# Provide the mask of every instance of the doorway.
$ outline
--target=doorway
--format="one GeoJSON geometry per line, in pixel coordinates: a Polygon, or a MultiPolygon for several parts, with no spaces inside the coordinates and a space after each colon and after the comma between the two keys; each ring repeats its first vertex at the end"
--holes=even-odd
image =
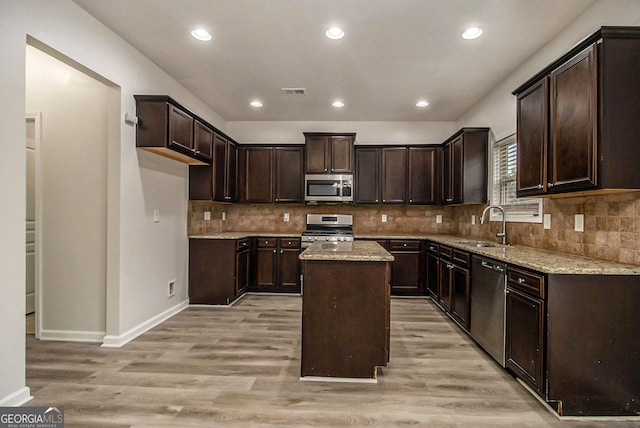
{"type": "Polygon", "coordinates": [[[26,142],[25,146],[26,154],[26,217],[25,221],[26,247],[25,259],[26,263],[25,305],[26,319],[26,334],[39,336],[39,329],[36,329],[37,321],[36,310],[37,306],[36,297],[36,284],[41,277],[38,273],[39,265],[38,257],[39,253],[37,250],[39,234],[36,227],[38,211],[37,203],[39,199],[37,195],[38,187],[36,186],[40,165],[38,156],[41,144],[41,117],[39,113],[26,115],[26,142]]]}

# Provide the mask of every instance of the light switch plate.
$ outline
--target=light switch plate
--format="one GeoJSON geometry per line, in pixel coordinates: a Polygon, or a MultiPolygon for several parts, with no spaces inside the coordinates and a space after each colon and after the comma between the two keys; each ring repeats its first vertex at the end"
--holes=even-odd
{"type": "Polygon", "coordinates": [[[290,216],[289,213],[284,213],[283,217],[283,221],[286,222],[287,222],[290,220],[290,216]]]}
{"type": "Polygon", "coordinates": [[[471,217],[471,224],[474,225],[476,224],[476,217],[477,216],[473,215],[471,217]]]}
{"type": "Polygon", "coordinates": [[[543,228],[546,229],[551,229],[551,215],[549,214],[543,214],[543,228]]]}
{"type": "Polygon", "coordinates": [[[205,211],[204,214],[204,220],[207,221],[211,220],[211,212],[209,211],[205,211]]]}
{"type": "Polygon", "coordinates": [[[578,232],[584,232],[584,214],[575,214],[574,219],[574,230],[578,232]]]}
{"type": "Polygon", "coordinates": [[[153,219],[154,223],[158,223],[160,220],[160,216],[159,209],[154,209],[153,212],[153,219]]]}
{"type": "Polygon", "coordinates": [[[441,224],[443,219],[442,220],[442,215],[436,215],[436,222],[437,224],[441,224]]]}
{"type": "Polygon", "coordinates": [[[226,212],[223,211],[222,214],[222,221],[225,221],[226,219],[226,212]]]}
{"type": "Polygon", "coordinates": [[[385,223],[387,222],[387,216],[386,214],[382,214],[381,219],[382,222],[385,223]]]}

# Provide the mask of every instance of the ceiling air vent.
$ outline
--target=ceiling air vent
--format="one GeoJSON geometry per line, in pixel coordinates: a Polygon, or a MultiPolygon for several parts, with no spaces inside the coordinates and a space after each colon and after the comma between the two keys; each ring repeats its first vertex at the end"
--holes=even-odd
{"type": "Polygon", "coordinates": [[[305,95],[306,93],[306,89],[304,88],[281,88],[282,93],[286,95],[305,95]]]}

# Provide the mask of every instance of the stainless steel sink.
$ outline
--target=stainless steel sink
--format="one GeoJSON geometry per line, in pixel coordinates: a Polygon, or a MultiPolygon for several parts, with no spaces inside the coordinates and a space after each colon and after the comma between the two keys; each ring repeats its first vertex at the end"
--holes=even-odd
{"type": "Polygon", "coordinates": [[[469,246],[481,248],[482,247],[496,247],[498,244],[493,243],[485,241],[459,241],[460,244],[469,246]]]}

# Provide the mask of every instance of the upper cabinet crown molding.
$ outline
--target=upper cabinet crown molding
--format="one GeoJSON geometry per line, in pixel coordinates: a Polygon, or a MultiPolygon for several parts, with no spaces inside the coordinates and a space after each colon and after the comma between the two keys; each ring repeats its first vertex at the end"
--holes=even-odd
{"type": "Polygon", "coordinates": [[[584,194],[603,193],[640,189],[640,173],[635,164],[640,155],[640,145],[636,144],[640,134],[640,86],[640,27],[603,27],[579,43],[515,90],[513,94],[517,96],[517,135],[518,145],[517,196],[552,196],[575,192],[584,194]]]}

